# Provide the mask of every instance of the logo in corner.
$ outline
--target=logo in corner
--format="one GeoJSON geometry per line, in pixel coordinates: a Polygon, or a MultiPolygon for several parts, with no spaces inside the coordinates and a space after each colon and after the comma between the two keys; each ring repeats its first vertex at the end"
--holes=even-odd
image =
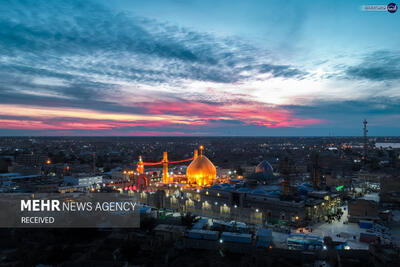
{"type": "Polygon", "coordinates": [[[389,3],[387,6],[387,11],[391,13],[395,13],[396,12],[398,8],[397,4],[393,3],[389,3]]]}

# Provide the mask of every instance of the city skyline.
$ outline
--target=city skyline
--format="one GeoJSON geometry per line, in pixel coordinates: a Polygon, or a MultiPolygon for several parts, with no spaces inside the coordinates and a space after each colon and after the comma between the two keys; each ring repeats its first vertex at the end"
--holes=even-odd
{"type": "Polygon", "coordinates": [[[393,30],[399,27],[398,13],[362,11],[363,1],[308,2],[292,1],[283,5],[278,1],[145,1],[121,1],[111,3],[104,1],[4,1],[0,3],[0,81],[0,135],[47,135],[132,136],[138,135],[265,136],[362,136],[362,119],[368,119],[369,136],[400,136],[400,49],[400,39],[393,30]]]}

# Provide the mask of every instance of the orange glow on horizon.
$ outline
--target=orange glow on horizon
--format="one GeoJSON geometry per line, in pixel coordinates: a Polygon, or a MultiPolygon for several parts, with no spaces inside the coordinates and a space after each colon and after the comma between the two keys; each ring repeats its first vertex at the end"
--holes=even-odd
{"type": "Polygon", "coordinates": [[[167,120],[175,123],[184,124],[191,124],[191,121],[195,121],[195,117],[185,117],[174,115],[162,115],[156,116],[153,114],[139,114],[117,113],[111,113],[102,111],[88,110],[90,109],[66,108],[44,107],[35,106],[0,104],[0,115],[5,116],[17,116],[24,117],[28,116],[34,118],[40,119],[61,118],[74,118],[78,119],[82,118],[94,120],[99,120],[118,121],[125,122],[148,121],[157,121],[161,122],[167,120]]]}
{"type": "MultiPolygon", "coordinates": [[[[298,118],[290,111],[263,103],[252,102],[231,104],[232,103],[209,104],[196,102],[173,101],[167,102],[137,103],[137,107],[143,107],[144,114],[111,112],[79,108],[47,107],[28,105],[0,104],[0,128],[4,129],[31,130],[103,130],[109,132],[122,128],[139,126],[164,128],[169,127],[188,128],[202,126],[206,127],[210,124],[228,121],[240,121],[246,125],[256,125],[268,127],[301,127],[323,122],[322,120],[311,118],[298,118]]],[[[144,134],[162,134],[162,131],[143,131],[144,134]]],[[[136,134],[140,135],[139,131],[123,132],[127,134],[136,134]]],[[[173,131],[172,134],[185,134],[185,131],[173,131]]],[[[196,132],[196,134],[208,134],[203,132],[196,132]]],[[[166,130],[165,134],[170,133],[166,130]]]]}

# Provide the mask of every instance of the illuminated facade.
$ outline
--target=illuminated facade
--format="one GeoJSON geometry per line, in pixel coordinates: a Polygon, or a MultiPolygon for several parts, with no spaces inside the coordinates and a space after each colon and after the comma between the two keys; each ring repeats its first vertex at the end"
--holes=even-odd
{"type": "Polygon", "coordinates": [[[192,158],[177,160],[172,161],[168,160],[168,153],[164,151],[162,160],[157,162],[144,162],[140,155],[136,168],[137,174],[132,171],[124,171],[123,174],[130,175],[144,175],[144,170],[145,166],[153,166],[162,165],[162,184],[181,183],[188,183],[192,185],[205,186],[212,185],[216,176],[216,169],[209,159],[203,155],[203,146],[200,146],[201,153],[199,157],[198,149],[194,150],[194,154],[192,158]],[[173,164],[187,162],[192,161],[187,169],[187,176],[180,173],[178,174],[173,174],[168,172],[168,165],[173,164]]]}
{"type": "Polygon", "coordinates": [[[187,169],[187,180],[188,184],[197,185],[201,186],[212,185],[216,177],[216,169],[212,162],[205,156],[203,154],[203,146],[200,146],[200,154],[198,157],[195,152],[194,160],[190,164],[187,169]]]}
{"type": "Polygon", "coordinates": [[[137,166],[137,170],[139,174],[143,174],[144,172],[144,166],[143,161],[141,156],[139,156],[139,160],[137,166]]]}
{"type": "Polygon", "coordinates": [[[163,155],[162,165],[163,167],[163,174],[162,179],[164,184],[169,184],[170,182],[168,171],[168,156],[167,152],[164,152],[163,155]]]}

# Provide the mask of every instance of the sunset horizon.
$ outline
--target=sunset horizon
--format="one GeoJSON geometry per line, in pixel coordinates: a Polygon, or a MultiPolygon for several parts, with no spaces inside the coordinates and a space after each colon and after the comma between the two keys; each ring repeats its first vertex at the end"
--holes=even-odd
{"type": "Polygon", "coordinates": [[[392,29],[400,25],[396,15],[385,12],[364,12],[361,8],[363,1],[346,2],[310,3],[294,1],[281,5],[279,1],[245,3],[241,1],[196,1],[188,3],[177,1],[127,1],[121,0],[112,5],[107,1],[10,1],[2,1],[0,15],[1,30],[0,53],[0,136],[288,136],[361,136],[362,120],[367,119],[370,136],[400,136],[400,130],[400,43],[392,29]],[[332,7],[336,13],[328,13],[332,7]]]}

